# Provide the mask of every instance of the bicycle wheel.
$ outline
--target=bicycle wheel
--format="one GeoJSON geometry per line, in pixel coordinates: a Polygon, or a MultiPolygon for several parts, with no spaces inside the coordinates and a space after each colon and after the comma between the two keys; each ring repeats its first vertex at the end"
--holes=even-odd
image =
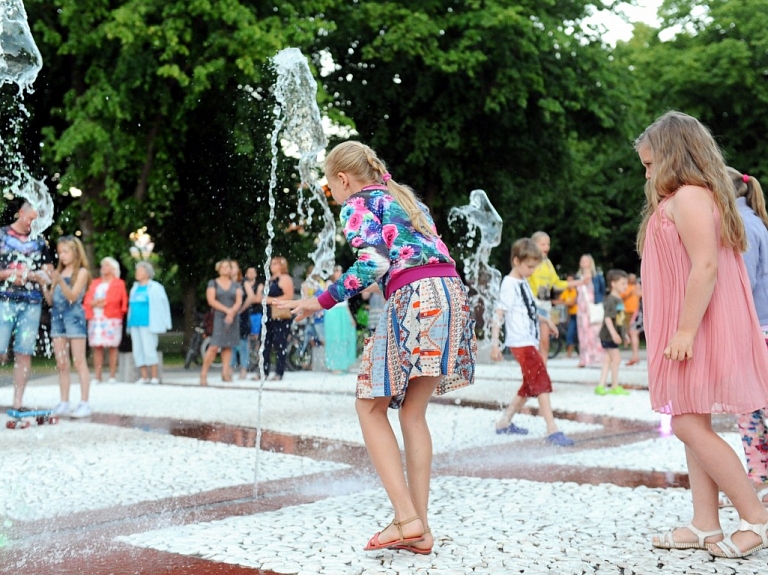
{"type": "MultiPolygon", "coordinates": [[[[200,356],[204,358],[210,343],[211,337],[209,336],[204,338],[200,346],[200,356]]],[[[220,367],[222,362],[220,353],[217,354],[212,363],[213,366],[220,367]]]]}
{"type": "Polygon", "coordinates": [[[563,345],[563,337],[554,337],[552,334],[550,337],[550,344],[548,356],[549,359],[555,358],[559,354],[562,349],[563,345]]]}
{"type": "Polygon", "coordinates": [[[289,345],[287,352],[287,359],[289,365],[293,371],[310,370],[312,363],[312,351],[310,345],[299,346],[300,342],[292,341],[289,345]]]}
{"type": "Polygon", "coordinates": [[[202,361],[200,354],[200,335],[195,332],[192,336],[190,342],[185,358],[184,369],[189,369],[194,361],[195,365],[200,365],[202,361]]]}

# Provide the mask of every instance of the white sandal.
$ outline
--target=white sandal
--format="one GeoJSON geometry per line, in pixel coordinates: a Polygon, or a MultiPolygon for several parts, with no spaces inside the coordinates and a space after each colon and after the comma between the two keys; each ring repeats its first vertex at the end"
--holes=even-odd
{"type": "Polygon", "coordinates": [[[749,549],[742,551],[732,542],[732,534],[728,535],[722,542],[708,544],[707,548],[710,554],[716,557],[729,558],[742,558],[768,547],[768,522],[763,524],[751,524],[741,518],[737,531],[751,531],[760,536],[762,540],[761,543],[749,549]]]}
{"type": "Polygon", "coordinates": [[[684,526],[698,537],[698,542],[676,542],[673,536],[674,530],[658,535],[658,541],[652,541],[652,545],[657,548],[666,549],[708,549],[708,545],[705,541],[707,538],[724,534],[721,529],[706,532],[702,531],[691,524],[684,526]]]}
{"type": "MultiPolygon", "coordinates": [[[[719,498],[718,505],[719,508],[727,508],[734,507],[732,501],[724,494],[719,498]]],[[[756,491],[758,498],[764,506],[768,506],[768,501],[764,501],[765,497],[768,496],[768,486],[766,486],[756,491]]]]}

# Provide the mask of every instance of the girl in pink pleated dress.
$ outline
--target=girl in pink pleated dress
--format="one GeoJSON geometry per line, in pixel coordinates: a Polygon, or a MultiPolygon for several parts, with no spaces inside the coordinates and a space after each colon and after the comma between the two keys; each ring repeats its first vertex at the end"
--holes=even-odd
{"type": "Polygon", "coordinates": [[[741,557],[768,547],[768,510],[761,504],[735,452],[711,427],[711,413],[747,413],[768,405],[768,354],[754,307],[749,279],[740,253],[746,248],[746,237],[722,154],[708,130],[696,119],[678,112],[668,112],[653,123],[637,140],[635,147],[646,170],[646,203],[637,246],[642,259],[649,387],[653,409],[672,416],[672,431],[685,445],[693,504],[693,517],[690,524],[654,538],[653,546],[663,548],[705,548],[714,556],[741,557]],[[736,532],[723,539],[718,512],[718,488],[730,498],[742,519],[736,532]]]}

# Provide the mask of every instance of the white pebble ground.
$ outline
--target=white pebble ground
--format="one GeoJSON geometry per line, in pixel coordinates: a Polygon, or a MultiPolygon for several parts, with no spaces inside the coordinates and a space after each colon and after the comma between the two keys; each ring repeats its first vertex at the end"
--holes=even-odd
{"type": "MultiPolygon", "coordinates": [[[[282,574],[323,575],[463,574],[468,573],[495,575],[506,573],[545,574],[621,573],[628,575],[711,573],[766,574],[765,553],[742,560],[718,560],[713,563],[707,551],[656,551],[648,544],[654,532],[689,522],[689,494],[681,489],[624,488],[611,485],[586,485],[442,476],[434,480],[431,501],[431,527],[436,539],[433,555],[425,556],[390,549],[367,553],[361,549],[372,534],[385,526],[391,512],[382,490],[377,489],[348,496],[342,495],[277,511],[143,533],[120,538],[124,543],[269,570],[282,574]]],[[[727,530],[735,527],[735,515],[729,511],[724,526],[727,530]]]]}

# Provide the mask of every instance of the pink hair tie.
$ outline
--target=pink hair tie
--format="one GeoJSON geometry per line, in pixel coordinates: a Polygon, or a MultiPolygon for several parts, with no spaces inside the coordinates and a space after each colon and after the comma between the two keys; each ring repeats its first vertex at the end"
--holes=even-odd
{"type": "Polygon", "coordinates": [[[748,183],[750,179],[750,176],[746,174],[745,173],[742,177],[742,179],[744,183],[748,183]]]}
{"type": "Polygon", "coordinates": [[[388,181],[392,179],[392,176],[389,172],[385,173],[381,176],[382,181],[386,184],[388,181]]]}

